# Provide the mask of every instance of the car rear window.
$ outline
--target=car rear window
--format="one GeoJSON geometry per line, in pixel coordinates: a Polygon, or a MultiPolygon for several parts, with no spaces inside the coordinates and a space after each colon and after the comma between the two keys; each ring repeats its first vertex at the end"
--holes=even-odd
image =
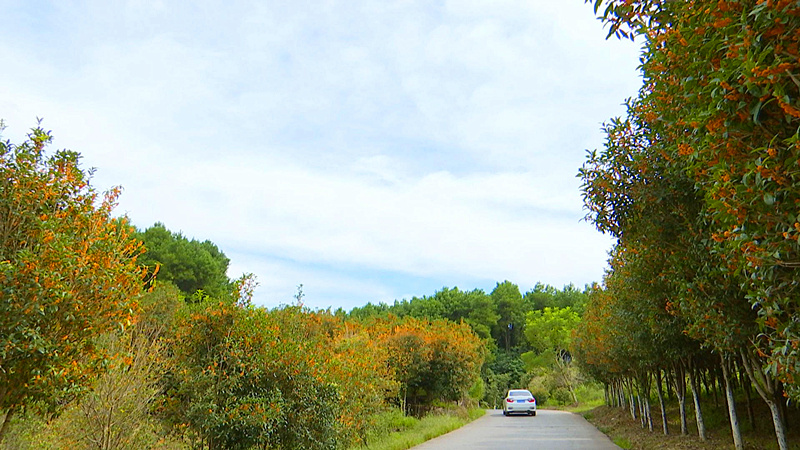
{"type": "Polygon", "coordinates": [[[530,392],[526,391],[512,391],[511,393],[510,391],[510,396],[517,397],[526,397],[531,396],[530,392]]]}

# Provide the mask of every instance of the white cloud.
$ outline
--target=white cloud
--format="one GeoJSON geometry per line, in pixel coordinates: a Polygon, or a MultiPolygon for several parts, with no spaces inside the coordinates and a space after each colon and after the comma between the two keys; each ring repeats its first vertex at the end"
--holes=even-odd
{"type": "Polygon", "coordinates": [[[0,31],[0,59],[15,61],[15,70],[0,73],[0,114],[11,127],[4,135],[16,139],[41,115],[56,137],[56,146],[82,151],[87,165],[99,167],[95,182],[101,189],[121,183],[125,188],[120,209],[142,227],[161,220],[171,229],[215,242],[234,259],[232,272],[253,271],[263,279],[259,294],[264,302],[287,301],[300,281],[320,300],[358,302],[407,294],[410,277],[449,286],[456,280],[510,279],[523,285],[540,280],[555,284],[588,282],[600,278],[610,241],[579,220],[583,214],[575,175],[587,149],[601,146],[600,122],[621,113],[621,100],[636,93],[636,49],[633,44],[604,40],[605,32],[592,17],[591,7],[577,2],[505,1],[489,2],[458,0],[434,3],[419,1],[286,3],[272,2],[127,2],[121,9],[102,2],[83,2],[39,16],[24,8],[9,12],[10,27],[0,31]]]}

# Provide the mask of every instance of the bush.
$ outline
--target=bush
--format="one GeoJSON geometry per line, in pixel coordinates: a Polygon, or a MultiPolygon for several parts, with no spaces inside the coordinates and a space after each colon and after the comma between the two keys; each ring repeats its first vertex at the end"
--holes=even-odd
{"type": "Polygon", "coordinates": [[[604,390],[602,385],[596,382],[589,382],[578,385],[575,389],[576,396],[580,404],[595,404],[599,405],[604,403],[604,390]]]}
{"type": "Polygon", "coordinates": [[[552,397],[555,402],[559,405],[563,405],[572,404],[573,400],[571,395],[569,391],[565,388],[556,388],[552,393],[552,397]]]}
{"type": "Polygon", "coordinates": [[[468,391],[469,398],[475,401],[478,401],[484,397],[485,393],[485,384],[482,378],[479,377],[468,391]]]}
{"type": "Polygon", "coordinates": [[[537,405],[541,406],[546,404],[550,398],[549,391],[545,383],[546,377],[533,377],[528,384],[528,390],[532,393],[534,397],[537,401],[537,405]]]}

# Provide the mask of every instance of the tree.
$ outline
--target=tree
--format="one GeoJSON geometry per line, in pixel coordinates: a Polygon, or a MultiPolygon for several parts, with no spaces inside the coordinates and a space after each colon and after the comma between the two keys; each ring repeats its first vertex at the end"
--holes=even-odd
{"type": "Polygon", "coordinates": [[[581,322],[580,316],[570,308],[551,308],[547,307],[540,311],[532,311],[528,313],[525,331],[528,342],[535,349],[534,353],[549,355],[550,363],[561,382],[571,395],[574,403],[579,403],[574,388],[575,382],[571,368],[572,358],[570,351],[572,334],[581,322]]]}
{"type": "Polygon", "coordinates": [[[77,394],[98,373],[105,358],[95,347],[94,338],[103,332],[130,325],[145,273],[137,263],[141,248],[125,218],[115,220],[111,215],[120,191],[117,187],[100,198],[90,183],[92,171],[81,170],[79,154],[65,149],[46,157],[45,148],[52,140],[50,133],[37,126],[20,146],[7,141],[0,142],[0,290],[0,409],[5,411],[5,422],[0,428],[0,438],[7,422],[17,408],[35,403],[52,411],[64,397],[77,394]]]}
{"type": "Polygon", "coordinates": [[[231,283],[227,276],[229,260],[217,246],[208,240],[200,242],[194,239],[189,240],[180,233],[171,232],[161,223],[157,223],[136,235],[144,243],[146,250],[139,261],[155,271],[158,266],[157,276],[159,280],[173,283],[188,297],[194,295],[198,290],[202,290],[204,294],[218,298],[227,294],[231,287],[231,283]]]}
{"type": "Polygon", "coordinates": [[[385,319],[376,320],[367,326],[374,338],[389,352],[387,361],[399,386],[400,404],[408,411],[420,412],[434,401],[462,400],[479,377],[484,358],[484,345],[466,323],[457,324],[445,319],[419,319],[412,317],[398,318],[393,315],[385,319]]]}
{"type": "Polygon", "coordinates": [[[571,337],[572,333],[577,327],[580,322],[580,316],[571,308],[567,307],[565,308],[546,308],[540,311],[533,311],[528,313],[525,333],[529,343],[534,349],[540,352],[551,350],[558,352],[566,352],[570,350],[571,337]]]}
{"type": "Polygon", "coordinates": [[[500,316],[493,329],[493,334],[499,346],[507,350],[519,344],[524,339],[525,313],[521,295],[518,286],[507,280],[502,283],[498,283],[490,295],[497,309],[497,314],[500,316]]]}

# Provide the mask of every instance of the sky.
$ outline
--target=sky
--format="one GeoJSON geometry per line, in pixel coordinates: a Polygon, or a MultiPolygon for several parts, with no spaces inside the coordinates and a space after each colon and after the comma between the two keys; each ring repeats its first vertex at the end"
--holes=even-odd
{"type": "Polygon", "coordinates": [[[84,168],[97,168],[91,185],[101,191],[120,185],[124,191],[116,211],[143,229],[159,222],[189,238],[212,241],[231,259],[230,278],[253,272],[258,281],[253,303],[269,307],[292,303],[301,283],[305,305],[312,308],[345,308],[433,294],[444,286],[491,291],[499,281],[510,280],[524,293],[539,282],[559,287],[572,283],[579,287],[602,279],[612,241],[586,222],[577,174],[588,150],[603,147],[602,123],[624,113],[623,102],[641,87],[637,43],[606,38],[607,31],[584,0],[372,0],[80,1],[0,0],[0,116],[7,125],[1,137],[19,143],[39,117],[54,136],[53,148],[80,151],[84,168]]]}

